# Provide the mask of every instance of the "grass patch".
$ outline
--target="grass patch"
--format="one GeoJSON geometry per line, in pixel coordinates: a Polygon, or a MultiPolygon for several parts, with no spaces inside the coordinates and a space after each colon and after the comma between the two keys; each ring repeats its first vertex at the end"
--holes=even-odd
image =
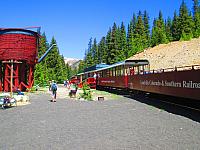
{"type": "Polygon", "coordinates": [[[115,94],[104,91],[101,91],[93,89],[91,91],[92,95],[96,95],[106,97],[106,98],[114,100],[115,98],[115,100],[120,98],[122,96],[115,94]]]}

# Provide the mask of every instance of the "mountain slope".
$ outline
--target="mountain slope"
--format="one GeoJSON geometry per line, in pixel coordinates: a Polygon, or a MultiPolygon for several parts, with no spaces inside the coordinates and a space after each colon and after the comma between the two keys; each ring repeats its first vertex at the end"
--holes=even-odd
{"type": "Polygon", "coordinates": [[[79,61],[81,59],[71,58],[64,58],[65,62],[66,65],[68,63],[69,66],[71,66],[75,63],[79,61]]]}
{"type": "Polygon", "coordinates": [[[129,58],[129,60],[134,59],[145,59],[149,60],[150,64],[150,68],[151,70],[156,69],[154,70],[161,69],[170,68],[183,66],[194,65],[200,65],[200,38],[196,38],[198,39],[193,39],[190,41],[179,41],[173,42],[166,44],[161,44],[152,48],[149,48],[140,53],[133,56],[129,58]]]}

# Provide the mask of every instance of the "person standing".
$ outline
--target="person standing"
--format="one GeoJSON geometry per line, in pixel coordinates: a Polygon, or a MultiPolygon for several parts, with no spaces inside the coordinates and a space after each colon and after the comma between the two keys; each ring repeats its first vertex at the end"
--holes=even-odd
{"type": "Polygon", "coordinates": [[[51,85],[52,97],[52,102],[56,102],[57,88],[58,88],[56,82],[54,81],[53,80],[51,85]]]}

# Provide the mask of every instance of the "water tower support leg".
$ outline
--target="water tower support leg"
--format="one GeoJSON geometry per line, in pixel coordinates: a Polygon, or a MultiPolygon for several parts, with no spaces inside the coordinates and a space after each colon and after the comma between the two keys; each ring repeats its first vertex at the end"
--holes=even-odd
{"type": "Polygon", "coordinates": [[[4,90],[3,89],[2,84],[2,63],[0,61],[0,91],[4,90]]]}
{"type": "Polygon", "coordinates": [[[28,82],[29,89],[32,88],[32,87],[34,83],[34,65],[30,65],[29,69],[28,82]]]}
{"type": "Polygon", "coordinates": [[[4,80],[4,91],[7,92],[9,91],[9,83],[10,85],[9,80],[10,80],[9,71],[9,64],[5,64],[4,67],[5,67],[4,80]]]}
{"type": "Polygon", "coordinates": [[[14,64],[14,73],[13,71],[14,75],[13,77],[14,79],[14,86],[15,88],[19,87],[19,68],[20,64],[14,64]]]}

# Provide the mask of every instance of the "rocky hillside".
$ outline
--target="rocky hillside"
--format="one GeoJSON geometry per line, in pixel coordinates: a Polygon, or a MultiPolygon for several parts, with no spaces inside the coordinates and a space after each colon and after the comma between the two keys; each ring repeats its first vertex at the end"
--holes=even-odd
{"type": "Polygon", "coordinates": [[[150,64],[150,69],[156,69],[154,70],[160,69],[177,67],[191,65],[200,65],[200,38],[196,38],[198,39],[193,39],[190,41],[179,41],[173,42],[166,44],[161,44],[155,47],[151,48],[149,48],[140,53],[137,54],[130,58],[128,59],[145,59],[149,60],[150,64]]]}

